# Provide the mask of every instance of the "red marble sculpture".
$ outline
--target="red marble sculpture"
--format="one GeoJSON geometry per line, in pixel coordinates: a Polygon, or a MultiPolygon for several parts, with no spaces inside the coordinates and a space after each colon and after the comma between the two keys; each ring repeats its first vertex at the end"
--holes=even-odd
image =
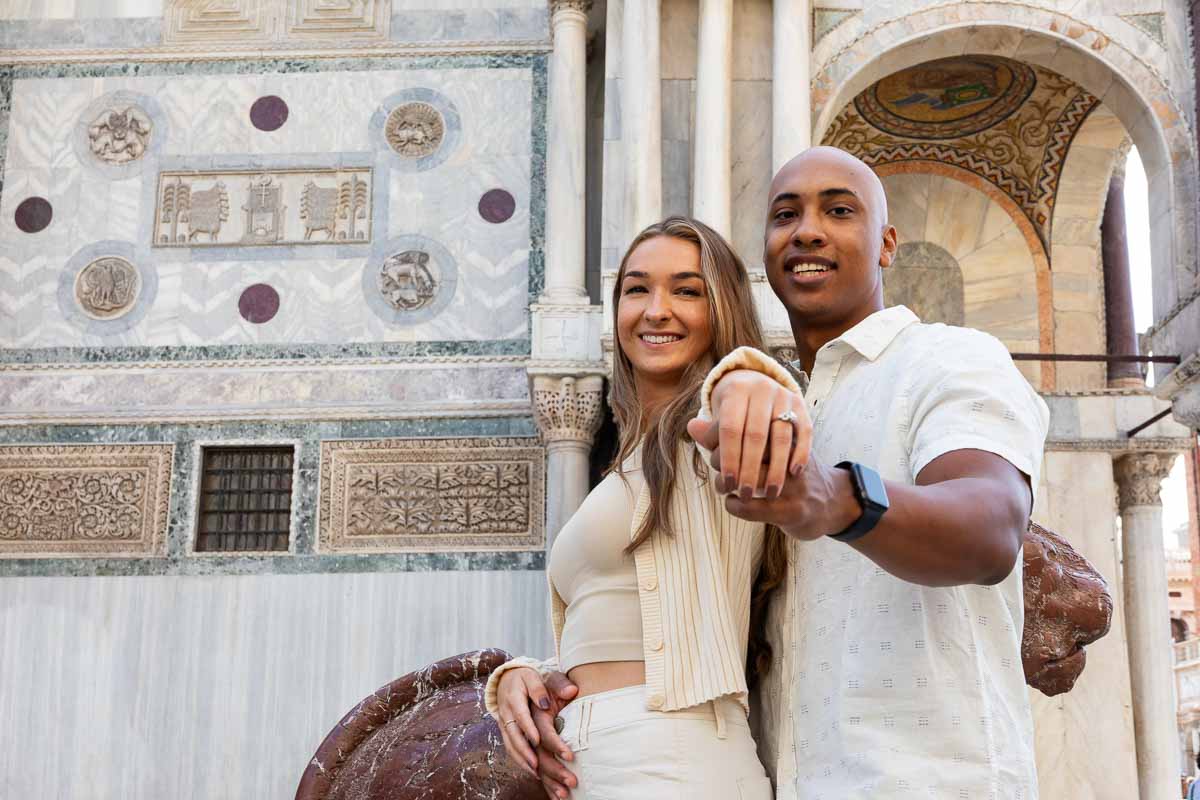
{"type": "MultiPolygon", "coordinates": [[[[490,672],[510,657],[503,650],[489,649],[454,656],[396,680],[362,701],[335,726],[314,755],[300,782],[295,800],[541,800],[545,796],[539,784],[508,761],[495,721],[483,709],[483,689],[490,672]]],[[[1022,656],[1027,683],[1050,696],[1072,688],[1085,664],[1084,647],[1108,632],[1113,604],[1103,578],[1061,538],[1034,523],[1024,543],[1024,592],[1025,614],[1022,656]]]]}

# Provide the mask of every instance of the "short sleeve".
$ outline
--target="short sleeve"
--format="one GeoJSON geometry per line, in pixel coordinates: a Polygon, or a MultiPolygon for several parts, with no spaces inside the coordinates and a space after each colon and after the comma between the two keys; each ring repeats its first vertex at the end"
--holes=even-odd
{"type": "Polygon", "coordinates": [[[913,480],[934,458],[957,449],[975,449],[991,452],[1005,459],[1030,478],[1031,487],[1036,493],[1049,419],[1048,407],[1012,362],[1007,349],[994,337],[975,330],[937,326],[937,333],[915,365],[906,394],[909,409],[908,448],[913,480]]]}

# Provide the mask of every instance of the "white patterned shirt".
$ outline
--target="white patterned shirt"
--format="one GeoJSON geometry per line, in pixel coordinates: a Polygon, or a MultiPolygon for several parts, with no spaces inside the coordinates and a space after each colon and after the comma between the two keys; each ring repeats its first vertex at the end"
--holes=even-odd
{"type": "MultiPolygon", "coordinates": [[[[827,538],[809,542],[790,541],[789,579],[773,599],[767,627],[777,661],[754,700],[763,763],[775,774],[779,800],[838,800],[920,798],[924,800],[1037,800],[1032,718],[1020,656],[1023,616],[1021,559],[1006,579],[996,586],[924,587],[896,578],[844,543],[827,538]]],[[[1048,421],[1048,408],[1013,365],[1006,348],[992,336],[974,330],[920,322],[909,309],[899,305],[876,313],[819,350],[805,399],[814,423],[813,456],[828,465],[850,459],[874,468],[887,481],[913,485],[920,470],[938,456],[959,449],[989,450],[1015,465],[1036,488],[1048,421]]]]}

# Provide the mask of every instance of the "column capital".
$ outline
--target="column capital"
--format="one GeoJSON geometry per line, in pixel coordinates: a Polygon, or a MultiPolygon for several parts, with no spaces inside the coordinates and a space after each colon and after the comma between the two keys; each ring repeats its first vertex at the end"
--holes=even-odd
{"type": "Polygon", "coordinates": [[[1114,477],[1117,484],[1119,506],[1122,511],[1133,506],[1157,506],[1161,504],[1160,495],[1161,481],[1166,478],[1174,464],[1178,454],[1166,452],[1138,452],[1118,457],[1114,461],[1114,477]]]}
{"type": "Polygon", "coordinates": [[[550,0],[550,6],[552,18],[560,12],[569,11],[579,12],[586,15],[592,7],[592,0],[550,0]]]}
{"type": "Polygon", "coordinates": [[[582,442],[590,447],[603,419],[603,378],[597,375],[577,376],[533,375],[532,382],[533,405],[536,423],[543,436],[548,442],[567,441],[582,442]]]}

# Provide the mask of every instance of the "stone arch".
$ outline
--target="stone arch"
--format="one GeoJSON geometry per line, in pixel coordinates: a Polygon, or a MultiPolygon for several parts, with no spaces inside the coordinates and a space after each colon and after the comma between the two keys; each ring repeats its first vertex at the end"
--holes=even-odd
{"type": "Polygon", "coordinates": [[[1160,318],[1193,283],[1192,265],[1196,251],[1196,222],[1187,211],[1196,195],[1197,179],[1192,132],[1167,83],[1150,64],[1091,24],[1056,11],[1002,2],[977,2],[966,9],[955,3],[909,12],[876,25],[848,46],[821,59],[813,81],[814,141],[820,141],[840,110],[865,88],[886,75],[926,61],[966,53],[985,53],[1007,56],[1053,70],[1093,93],[1121,122],[1141,154],[1150,188],[1155,315],[1160,318]]]}
{"type": "MultiPolygon", "coordinates": [[[[1049,258],[1033,225],[1015,202],[1005,193],[993,184],[974,173],[954,165],[931,162],[898,162],[879,165],[874,171],[882,178],[907,172],[917,172],[948,178],[962,183],[984,194],[1007,214],[1022,236],[1033,263],[1037,294],[1038,346],[1041,352],[1054,352],[1054,336],[1052,294],[1052,282],[1049,258]]],[[[1035,385],[1043,391],[1052,391],[1056,384],[1056,366],[1053,361],[1037,364],[1035,385]]]]}

